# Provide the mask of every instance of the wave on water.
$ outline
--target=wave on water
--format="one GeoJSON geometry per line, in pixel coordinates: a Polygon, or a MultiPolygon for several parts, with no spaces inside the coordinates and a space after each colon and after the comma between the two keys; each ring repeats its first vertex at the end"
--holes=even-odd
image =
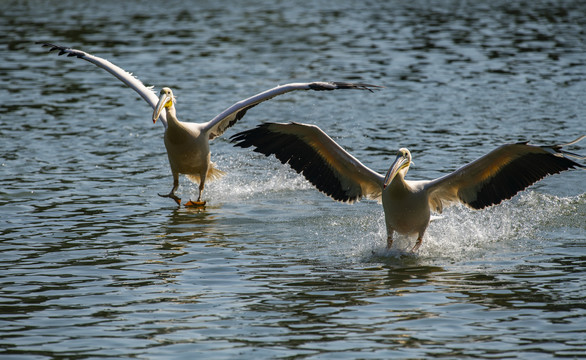
{"type": "Polygon", "coordinates": [[[480,259],[490,254],[492,258],[498,258],[499,254],[522,253],[544,246],[544,241],[565,241],[564,232],[569,228],[574,228],[583,233],[586,228],[586,193],[572,197],[560,197],[528,191],[511,200],[484,210],[473,210],[463,206],[455,206],[447,209],[443,214],[432,216],[432,220],[424,236],[422,245],[415,255],[408,252],[416,241],[416,237],[395,236],[393,249],[386,250],[386,233],[382,208],[379,215],[371,215],[367,221],[374,226],[372,231],[354,234],[358,237],[349,243],[346,249],[348,257],[358,256],[360,261],[367,262],[387,261],[391,260],[401,262],[407,258],[425,262],[457,262],[480,259]],[[555,239],[551,239],[551,233],[560,235],[555,239]]]}

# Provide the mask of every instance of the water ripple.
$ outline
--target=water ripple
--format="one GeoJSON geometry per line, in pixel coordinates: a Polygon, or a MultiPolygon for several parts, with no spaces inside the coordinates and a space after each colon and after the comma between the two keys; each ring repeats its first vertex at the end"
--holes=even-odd
{"type": "MultiPolygon", "coordinates": [[[[137,75],[145,84],[174,87],[178,97],[178,114],[183,120],[206,121],[234,102],[281,83],[314,80],[362,81],[386,86],[377,93],[290,94],[255,107],[232,131],[240,131],[265,121],[316,123],[367,166],[384,173],[398,147],[410,147],[416,164],[408,173],[414,178],[433,178],[445,174],[508,141],[555,142],[571,141],[584,131],[586,72],[584,37],[586,7],[577,1],[412,1],[407,3],[367,1],[311,2],[302,7],[284,3],[168,2],[164,5],[141,1],[88,3],[68,0],[41,2],[11,2],[1,14],[0,29],[6,34],[0,67],[0,138],[0,356],[9,358],[118,357],[173,358],[204,354],[206,358],[493,358],[497,357],[580,358],[586,343],[583,329],[586,259],[586,199],[580,170],[548,178],[500,206],[477,212],[456,206],[433,220],[417,255],[407,252],[414,239],[398,238],[396,249],[386,251],[382,206],[367,200],[354,205],[336,203],[313,189],[305,180],[271,158],[233,147],[225,137],[212,142],[212,159],[229,175],[206,186],[207,208],[197,210],[181,208],[155,194],[169,190],[171,179],[159,124],[151,124],[149,107],[135,94],[89,63],[48,54],[33,41],[53,41],[101,55],[137,75]]],[[[196,196],[197,188],[182,178],[179,192],[183,198],[196,196]]]]}

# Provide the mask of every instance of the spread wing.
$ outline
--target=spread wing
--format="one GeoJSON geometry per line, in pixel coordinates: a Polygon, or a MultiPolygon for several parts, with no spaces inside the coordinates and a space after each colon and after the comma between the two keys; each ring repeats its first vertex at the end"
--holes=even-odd
{"type": "Polygon", "coordinates": [[[204,131],[208,131],[210,140],[222,135],[225,131],[243,117],[249,109],[265,101],[286,93],[297,90],[330,91],[330,90],[345,89],[372,90],[381,87],[377,86],[359,83],[331,82],[312,82],[308,83],[292,83],[275,87],[238,102],[226,109],[204,125],[204,131]]]}
{"type": "Polygon", "coordinates": [[[295,123],[284,124],[276,123],[264,123],[253,129],[241,132],[231,137],[236,146],[247,148],[253,146],[255,151],[269,156],[273,154],[284,164],[288,163],[291,167],[306,178],[319,190],[336,200],[351,203],[365,197],[380,201],[384,177],[365,166],[341,147],[317,126],[295,123]]]}
{"type": "Polygon", "coordinates": [[[474,209],[480,209],[497,204],[504,200],[509,199],[517,193],[548,175],[555,174],[573,168],[584,168],[584,166],[568,158],[571,157],[584,159],[584,157],[562,150],[563,146],[574,144],[586,137],[583,136],[568,144],[548,146],[535,146],[524,143],[509,144],[501,146],[482,157],[464,166],[452,173],[432,181],[425,185],[430,195],[430,207],[440,213],[443,207],[454,202],[461,202],[474,209]]]}
{"type": "MultiPolygon", "coordinates": [[[[67,54],[68,57],[76,57],[87,61],[109,72],[126,85],[134,90],[154,109],[158,101],[158,97],[153,90],[152,87],[148,87],[130,73],[115,65],[107,60],[90,54],[83,51],[49,43],[41,43],[43,47],[50,47],[49,51],[59,50],[58,55],[62,55],[67,54]]],[[[166,129],[167,126],[167,122],[165,113],[162,113],[159,118],[166,129]]]]}

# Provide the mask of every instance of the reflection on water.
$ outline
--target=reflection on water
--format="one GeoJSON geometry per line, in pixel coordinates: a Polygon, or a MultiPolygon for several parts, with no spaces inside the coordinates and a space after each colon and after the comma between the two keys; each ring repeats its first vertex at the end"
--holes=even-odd
{"type": "MultiPolygon", "coordinates": [[[[542,144],[571,141],[584,131],[586,72],[584,37],[586,6],[576,1],[506,2],[415,1],[407,3],[367,1],[312,2],[302,7],[284,3],[166,2],[165,7],[142,1],[88,3],[68,1],[10,2],[0,16],[5,41],[0,68],[0,253],[0,356],[8,358],[119,357],[169,358],[202,353],[208,358],[421,358],[582,357],[584,345],[586,237],[586,199],[580,170],[549,178],[502,205],[478,212],[455,206],[433,220],[418,254],[407,253],[414,239],[397,239],[398,249],[386,251],[382,207],[370,201],[349,205],[332,202],[275,160],[232,146],[225,137],[211,143],[212,158],[228,175],[206,186],[206,209],[179,209],[156,195],[172,185],[160,128],[149,120],[151,110],[137,95],[89,63],[48,53],[33,41],[53,41],[101,55],[132,72],[148,85],[171,86],[178,97],[177,112],[181,120],[206,121],[234,102],[284,82],[318,80],[363,81],[386,86],[379,93],[292,94],[264,103],[249,112],[233,130],[241,131],[264,121],[297,121],[317,124],[368,167],[384,173],[398,147],[411,148],[416,164],[409,172],[415,178],[434,178],[451,171],[506,142],[524,140],[542,144]]],[[[182,178],[179,193],[185,198],[196,195],[197,188],[182,178]]]]}

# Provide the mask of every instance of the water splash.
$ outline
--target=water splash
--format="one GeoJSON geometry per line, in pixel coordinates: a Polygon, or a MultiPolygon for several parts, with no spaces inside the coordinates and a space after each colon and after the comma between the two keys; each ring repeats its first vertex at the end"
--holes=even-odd
{"type": "MultiPolygon", "coordinates": [[[[496,260],[511,253],[525,253],[539,247],[544,247],[545,243],[552,240],[550,234],[563,232],[565,227],[576,228],[584,234],[586,230],[585,216],[586,212],[586,193],[573,197],[560,197],[528,191],[511,200],[494,207],[479,211],[472,210],[463,206],[458,206],[447,209],[442,215],[433,217],[424,238],[423,243],[417,254],[411,254],[408,250],[414,245],[415,237],[395,236],[393,249],[389,250],[385,248],[386,231],[382,211],[378,214],[370,214],[362,219],[363,225],[368,224],[375,226],[363,233],[353,233],[357,237],[349,241],[345,249],[346,258],[358,257],[360,262],[401,262],[410,261],[415,258],[424,263],[444,263],[459,262],[489,257],[496,260]]],[[[554,241],[565,241],[563,236],[554,241]]]]}
{"type": "MultiPolygon", "coordinates": [[[[302,177],[293,172],[288,168],[262,158],[255,158],[251,160],[249,157],[241,155],[231,156],[227,155],[221,156],[216,156],[218,166],[228,173],[220,179],[206,184],[205,197],[208,198],[210,203],[222,204],[222,203],[243,201],[274,196],[274,193],[295,191],[303,189],[310,189],[311,185],[302,177]]],[[[192,196],[197,195],[197,186],[194,184],[190,184],[189,191],[192,196]]]]}

